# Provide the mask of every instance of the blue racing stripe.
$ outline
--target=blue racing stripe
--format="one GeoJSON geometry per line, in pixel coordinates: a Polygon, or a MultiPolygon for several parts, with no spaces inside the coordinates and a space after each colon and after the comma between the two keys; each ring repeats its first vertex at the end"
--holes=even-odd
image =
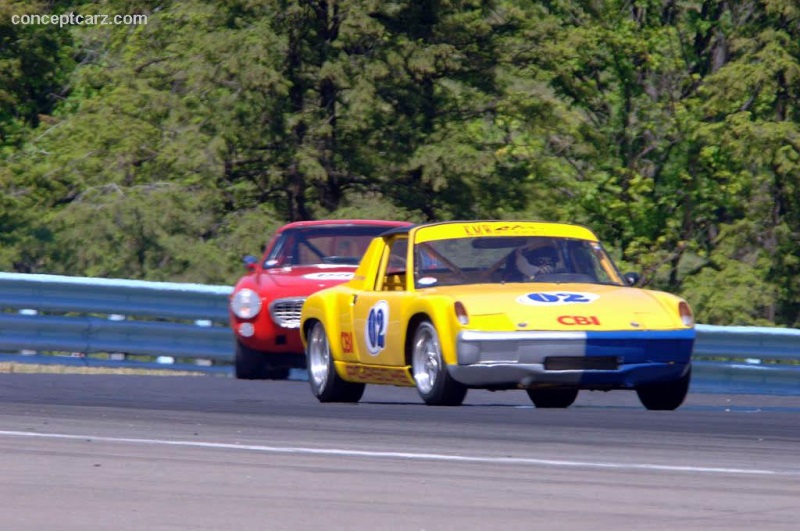
{"type": "Polygon", "coordinates": [[[696,336],[695,329],[688,329],[661,331],[643,330],[639,331],[635,330],[623,331],[586,331],[587,340],[633,340],[637,341],[658,340],[694,340],[696,336]]]}
{"type": "Polygon", "coordinates": [[[614,356],[620,358],[622,365],[657,363],[685,363],[690,360],[696,332],[692,329],[663,331],[625,331],[603,332],[588,332],[585,347],[585,353],[586,357],[605,356],[614,356]]]}
{"type": "Polygon", "coordinates": [[[686,367],[690,363],[696,332],[692,329],[666,331],[633,331],[587,332],[585,356],[589,357],[604,356],[618,357],[620,365],[618,370],[609,372],[597,371],[586,371],[580,378],[582,385],[601,387],[607,385],[613,386],[634,387],[643,383],[674,380],[683,375],[686,367]]]}

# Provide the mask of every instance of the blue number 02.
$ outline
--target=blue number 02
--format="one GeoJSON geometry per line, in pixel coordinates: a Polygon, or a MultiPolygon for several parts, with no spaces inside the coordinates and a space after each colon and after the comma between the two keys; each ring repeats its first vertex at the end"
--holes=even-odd
{"type": "Polygon", "coordinates": [[[543,303],[556,303],[560,302],[569,303],[586,303],[591,302],[591,299],[580,293],[532,293],[527,296],[532,301],[543,303]]]}
{"type": "Polygon", "coordinates": [[[385,343],[388,324],[388,313],[389,309],[386,301],[380,301],[369,310],[365,327],[367,346],[371,354],[375,355],[385,347],[385,343]]]}
{"type": "Polygon", "coordinates": [[[380,308],[376,309],[374,308],[370,310],[368,319],[369,323],[368,327],[369,333],[369,344],[375,348],[383,348],[384,344],[385,326],[385,316],[383,310],[380,308]]]}
{"type": "Polygon", "coordinates": [[[559,293],[558,296],[560,296],[564,302],[569,302],[584,303],[591,302],[591,300],[582,294],[578,293],[559,293]]]}

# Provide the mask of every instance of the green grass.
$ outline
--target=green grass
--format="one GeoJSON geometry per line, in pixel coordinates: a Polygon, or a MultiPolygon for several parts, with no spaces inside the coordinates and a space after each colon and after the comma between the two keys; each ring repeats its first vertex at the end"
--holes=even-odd
{"type": "Polygon", "coordinates": [[[47,365],[43,365],[9,362],[0,362],[0,373],[16,373],[33,374],[37,373],[48,374],[103,374],[132,375],[173,376],[204,376],[202,372],[167,370],[159,370],[128,368],[112,368],[77,366],[47,365]]]}

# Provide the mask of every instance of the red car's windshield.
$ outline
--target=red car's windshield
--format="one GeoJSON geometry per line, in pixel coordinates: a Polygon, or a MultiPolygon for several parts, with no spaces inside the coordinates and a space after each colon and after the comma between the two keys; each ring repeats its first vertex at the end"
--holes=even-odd
{"type": "Polygon", "coordinates": [[[263,267],[269,268],[304,265],[333,264],[357,266],[373,238],[391,228],[391,226],[361,225],[340,225],[336,226],[313,226],[284,230],[275,240],[264,260],[263,267]]]}

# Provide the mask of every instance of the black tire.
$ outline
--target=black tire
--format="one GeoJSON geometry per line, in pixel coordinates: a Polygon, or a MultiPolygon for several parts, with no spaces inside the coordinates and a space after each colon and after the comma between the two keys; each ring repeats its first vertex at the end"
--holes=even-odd
{"type": "Polygon", "coordinates": [[[567,408],[573,404],[577,397],[579,391],[575,388],[553,388],[551,389],[528,389],[526,390],[529,397],[534,404],[536,408],[567,408]]]}
{"type": "Polygon", "coordinates": [[[321,322],[316,322],[312,327],[307,338],[306,358],[308,370],[308,380],[313,394],[321,403],[334,402],[355,403],[359,401],[363,395],[365,388],[365,384],[345,381],[338,374],[334,365],[334,360],[331,354],[329,342],[324,326],[321,322]]]}
{"type": "Polygon", "coordinates": [[[466,395],[468,388],[464,385],[454,380],[449,374],[446,366],[443,362],[438,335],[433,325],[428,321],[422,321],[416,328],[411,346],[411,364],[417,390],[420,396],[427,405],[444,406],[456,406],[461,405],[466,395]]]}
{"type": "Polygon", "coordinates": [[[645,408],[649,410],[675,410],[683,403],[688,393],[691,379],[691,367],[684,376],[675,381],[645,385],[635,388],[640,401],[645,408]]]}
{"type": "Polygon", "coordinates": [[[289,375],[289,368],[277,367],[272,367],[268,361],[269,354],[248,347],[237,340],[236,345],[234,363],[234,370],[236,379],[259,380],[271,379],[278,380],[287,379],[289,375]]]}

